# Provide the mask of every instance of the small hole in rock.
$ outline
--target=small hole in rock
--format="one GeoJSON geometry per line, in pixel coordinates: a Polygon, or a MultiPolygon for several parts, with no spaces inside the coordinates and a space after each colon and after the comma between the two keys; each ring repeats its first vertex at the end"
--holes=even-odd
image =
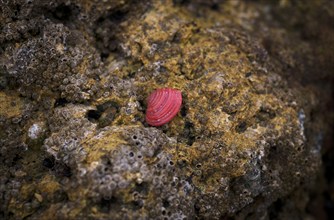
{"type": "Polygon", "coordinates": [[[61,5],[57,7],[53,13],[53,16],[57,19],[62,20],[60,21],[65,21],[69,20],[70,16],[71,18],[72,12],[72,11],[70,7],[65,5],[61,5]]]}
{"type": "Polygon", "coordinates": [[[57,99],[54,105],[54,107],[58,107],[59,106],[63,107],[68,103],[70,103],[64,98],[61,98],[57,99]]]}
{"type": "Polygon", "coordinates": [[[137,200],[139,201],[133,201],[134,209],[135,210],[141,209],[143,206],[144,205],[142,200],[137,200]]]}
{"type": "Polygon", "coordinates": [[[43,165],[44,166],[50,169],[51,168],[53,168],[54,164],[54,158],[45,158],[42,163],[43,165]]]}
{"type": "Polygon", "coordinates": [[[239,133],[245,132],[247,129],[247,123],[244,121],[240,123],[236,126],[235,130],[239,133]]]}
{"type": "Polygon", "coordinates": [[[249,77],[253,74],[251,72],[247,72],[245,75],[245,77],[249,77]]]}
{"type": "Polygon", "coordinates": [[[218,11],[219,9],[219,4],[215,3],[211,5],[211,9],[215,11],[218,11]]]}
{"type": "Polygon", "coordinates": [[[117,198],[112,196],[110,199],[103,199],[105,198],[101,199],[101,200],[99,204],[99,206],[102,212],[107,213],[109,212],[111,206],[117,204],[119,202],[117,198]]]}
{"type": "Polygon", "coordinates": [[[188,111],[186,107],[184,106],[183,105],[180,111],[182,117],[185,117],[187,115],[187,111],[188,111]]]}
{"type": "Polygon", "coordinates": [[[163,200],[163,207],[168,208],[170,205],[171,204],[167,201],[169,200],[163,200]]]}
{"type": "Polygon", "coordinates": [[[96,110],[90,110],[87,112],[87,116],[88,120],[93,122],[97,120],[101,117],[101,112],[96,110]]]}

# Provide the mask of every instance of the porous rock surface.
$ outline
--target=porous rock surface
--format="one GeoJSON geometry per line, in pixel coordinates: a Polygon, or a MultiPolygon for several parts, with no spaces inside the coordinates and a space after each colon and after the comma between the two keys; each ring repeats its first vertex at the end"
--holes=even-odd
{"type": "MultiPolygon", "coordinates": [[[[0,216],[9,219],[111,219],[208,219],[237,218],[266,219],[288,215],[305,216],[307,193],[318,173],[321,159],[321,138],[326,128],[317,110],[321,104],[316,96],[322,94],[310,83],[302,83],[301,78],[317,60],[314,56],[312,44],[304,40],[274,19],[271,12],[276,5],[266,5],[260,2],[236,1],[172,1],[168,0],[139,2],[128,0],[93,1],[83,0],[59,0],[50,2],[41,0],[1,1],[0,68],[0,160],[0,216]],[[161,127],[150,127],[144,119],[146,105],[145,98],[155,89],[164,87],[176,88],[182,91],[183,103],[180,113],[168,124],[161,127]],[[287,204],[295,208],[294,212],[275,210],[275,204],[283,202],[288,197],[303,197],[302,204],[287,204]]],[[[289,1],[278,10],[289,9],[289,1]]]]}

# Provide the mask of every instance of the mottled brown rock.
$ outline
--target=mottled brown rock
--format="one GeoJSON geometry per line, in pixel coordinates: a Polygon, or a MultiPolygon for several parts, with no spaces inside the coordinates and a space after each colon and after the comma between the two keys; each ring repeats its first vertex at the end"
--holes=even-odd
{"type": "MultiPolygon", "coordinates": [[[[179,1],[165,0],[142,3],[135,1],[92,1],[82,0],[45,2],[45,1],[20,1],[1,3],[0,32],[0,161],[0,218],[13,219],[33,219],[46,218],[55,219],[145,219],[270,219],[305,218],[313,215],[307,211],[311,193],[316,191],[315,181],[320,174],[322,141],[329,130],[328,117],[322,114],[330,100],[330,84],[322,79],[333,79],[331,75],[323,72],[334,70],[330,62],[334,42],[323,33],[318,37],[304,31],[326,30],[329,36],[334,36],[333,26],[325,22],[318,28],[314,22],[301,27],[290,26],[303,20],[303,10],[313,12],[305,15],[309,21],[322,11],[322,7],[312,2],[305,8],[289,0],[269,3],[265,1],[179,1]],[[169,123],[161,127],[150,127],[145,121],[146,98],[155,88],[174,87],[182,91],[183,102],[180,113],[169,123]],[[281,14],[294,9],[298,13],[281,14]]],[[[327,17],[331,17],[334,10],[330,6],[327,17]]]]}

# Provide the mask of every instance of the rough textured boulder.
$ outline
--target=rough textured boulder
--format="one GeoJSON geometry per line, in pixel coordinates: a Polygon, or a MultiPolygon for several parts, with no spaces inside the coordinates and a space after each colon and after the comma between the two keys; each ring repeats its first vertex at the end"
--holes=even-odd
{"type": "Polygon", "coordinates": [[[329,21],[317,26],[312,19],[322,13],[322,21],[333,18],[334,4],[323,12],[323,6],[315,2],[301,5],[288,0],[270,4],[260,1],[174,1],[168,0],[139,2],[119,0],[102,1],[74,0],[68,1],[18,0],[0,3],[0,103],[0,217],[8,219],[33,219],[48,218],[69,219],[256,219],[282,219],[313,216],[307,209],[312,194],[322,193],[317,191],[321,162],[321,150],[330,134],[328,120],[332,115],[326,106],[331,102],[330,88],[334,42],[334,30],[329,21]],[[169,123],[161,127],[151,127],[145,121],[146,97],[155,89],[165,87],[177,88],[182,91],[183,100],[181,112],[169,123]],[[305,12],[311,12],[305,16],[309,22],[301,23],[305,12]]]}

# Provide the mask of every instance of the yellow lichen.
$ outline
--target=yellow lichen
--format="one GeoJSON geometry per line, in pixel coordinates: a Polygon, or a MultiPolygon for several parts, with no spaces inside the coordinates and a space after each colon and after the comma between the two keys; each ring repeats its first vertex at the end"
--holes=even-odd
{"type": "Polygon", "coordinates": [[[23,100],[20,98],[19,98],[18,94],[7,94],[4,92],[0,92],[0,104],[1,102],[0,109],[0,116],[3,116],[9,118],[16,117],[22,115],[24,104],[23,100]]]}
{"type": "Polygon", "coordinates": [[[106,132],[101,134],[97,137],[96,136],[90,139],[83,141],[82,145],[87,153],[86,162],[88,164],[90,164],[94,162],[99,160],[101,156],[108,152],[112,152],[113,150],[118,149],[120,145],[128,143],[125,141],[119,136],[121,134],[117,133],[110,132],[108,133],[110,134],[106,135],[104,134],[108,132],[107,130],[106,132]]]}

